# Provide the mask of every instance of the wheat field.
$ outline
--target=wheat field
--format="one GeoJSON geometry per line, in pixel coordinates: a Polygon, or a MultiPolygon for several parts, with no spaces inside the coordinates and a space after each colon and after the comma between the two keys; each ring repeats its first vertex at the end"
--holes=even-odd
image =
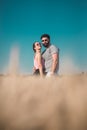
{"type": "Polygon", "coordinates": [[[60,76],[56,77],[44,78],[29,76],[22,76],[12,75],[4,76],[0,76],[0,130],[87,130],[87,75],[83,74],[77,74],[79,75],[65,76],[60,76]]]}

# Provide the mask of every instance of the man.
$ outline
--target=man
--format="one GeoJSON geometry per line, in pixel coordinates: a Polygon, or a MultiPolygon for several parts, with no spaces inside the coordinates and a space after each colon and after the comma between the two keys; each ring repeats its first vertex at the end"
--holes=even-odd
{"type": "Polygon", "coordinates": [[[45,72],[47,75],[48,76],[54,75],[57,74],[59,67],[59,49],[55,46],[50,43],[50,36],[48,34],[44,34],[41,36],[41,40],[43,45],[46,49],[42,54],[42,56],[45,62],[45,72]]]}

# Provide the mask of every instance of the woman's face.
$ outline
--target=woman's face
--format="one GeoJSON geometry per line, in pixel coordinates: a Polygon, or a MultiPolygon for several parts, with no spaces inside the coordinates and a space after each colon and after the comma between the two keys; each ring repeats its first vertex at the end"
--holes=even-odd
{"type": "Polygon", "coordinates": [[[36,41],[34,49],[37,50],[41,50],[41,45],[38,41],[37,43],[36,41]]]}

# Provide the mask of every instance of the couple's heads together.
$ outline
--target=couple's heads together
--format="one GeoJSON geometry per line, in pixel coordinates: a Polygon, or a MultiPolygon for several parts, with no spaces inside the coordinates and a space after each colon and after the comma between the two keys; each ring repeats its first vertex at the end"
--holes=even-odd
{"type": "Polygon", "coordinates": [[[41,42],[42,43],[39,42],[37,41],[33,43],[33,48],[34,52],[39,51],[37,50],[41,50],[41,46],[42,48],[41,43],[44,47],[48,48],[50,44],[50,36],[47,34],[43,34],[42,36],[41,34],[40,40],[41,38],[41,42]]]}

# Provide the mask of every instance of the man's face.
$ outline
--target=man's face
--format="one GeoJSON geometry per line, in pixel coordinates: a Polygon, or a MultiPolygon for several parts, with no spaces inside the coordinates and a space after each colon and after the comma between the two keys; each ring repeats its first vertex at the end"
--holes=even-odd
{"type": "Polygon", "coordinates": [[[47,48],[48,47],[50,43],[49,38],[45,37],[44,37],[41,39],[42,41],[43,46],[47,48]]]}

